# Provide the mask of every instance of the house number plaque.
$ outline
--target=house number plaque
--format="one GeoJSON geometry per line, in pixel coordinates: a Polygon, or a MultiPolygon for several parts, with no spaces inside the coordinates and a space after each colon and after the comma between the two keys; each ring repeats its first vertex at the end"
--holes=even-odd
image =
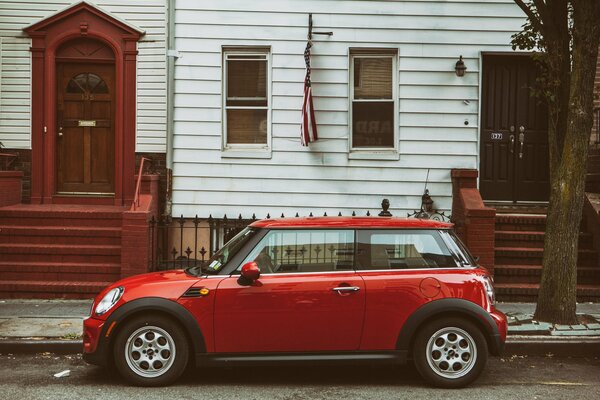
{"type": "Polygon", "coordinates": [[[95,127],[96,125],[96,120],[78,120],[78,126],[81,127],[95,127]]]}
{"type": "Polygon", "coordinates": [[[490,133],[492,141],[493,140],[501,140],[503,139],[503,135],[502,133],[494,132],[490,133]]]}

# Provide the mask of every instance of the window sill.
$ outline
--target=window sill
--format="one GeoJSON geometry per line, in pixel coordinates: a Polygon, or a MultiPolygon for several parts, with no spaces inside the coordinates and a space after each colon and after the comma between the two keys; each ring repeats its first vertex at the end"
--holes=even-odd
{"type": "Polygon", "coordinates": [[[263,149],[225,149],[221,151],[221,158],[244,158],[265,159],[269,159],[273,156],[271,150],[263,149]]]}
{"type": "Polygon", "coordinates": [[[395,150],[383,150],[379,151],[367,150],[352,150],[348,155],[348,159],[367,160],[386,160],[395,161],[399,160],[399,153],[395,150]]]}

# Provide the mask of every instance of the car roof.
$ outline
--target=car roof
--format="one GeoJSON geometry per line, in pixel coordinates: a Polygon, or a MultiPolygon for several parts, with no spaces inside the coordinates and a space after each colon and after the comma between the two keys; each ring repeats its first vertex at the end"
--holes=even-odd
{"type": "Polygon", "coordinates": [[[454,224],[432,220],[413,218],[383,217],[341,217],[301,217],[291,218],[265,219],[254,222],[249,226],[259,228],[410,228],[415,229],[420,228],[447,229],[451,228],[454,224]]]}

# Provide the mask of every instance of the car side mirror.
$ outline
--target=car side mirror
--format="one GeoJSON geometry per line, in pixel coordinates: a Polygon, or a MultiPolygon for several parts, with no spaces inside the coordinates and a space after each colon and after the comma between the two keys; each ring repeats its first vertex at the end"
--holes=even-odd
{"type": "Polygon", "coordinates": [[[242,266],[240,278],[238,280],[239,285],[248,286],[254,282],[259,279],[260,275],[260,270],[257,263],[253,261],[247,263],[242,266]]]}

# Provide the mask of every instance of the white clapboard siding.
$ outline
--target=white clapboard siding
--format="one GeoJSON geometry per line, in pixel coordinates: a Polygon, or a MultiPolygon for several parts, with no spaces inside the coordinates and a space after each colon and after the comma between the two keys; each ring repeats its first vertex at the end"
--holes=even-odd
{"type": "Polygon", "coordinates": [[[510,37],[524,22],[523,14],[512,0],[450,0],[378,1],[356,0],[203,0],[176,0],[174,43],[180,56],[175,62],[173,215],[251,216],[254,212],[257,217],[302,214],[361,214],[378,212],[382,198],[390,198],[392,213],[400,216],[419,208],[426,181],[437,208],[447,211],[451,206],[451,168],[478,168],[480,55],[482,51],[511,51],[510,37]],[[349,57],[350,48],[395,48],[399,56],[397,65],[398,99],[398,155],[397,159],[355,158],[348,155],[349,57]],[[271,152],[269,158],[232,157],[232,152],[222,152],[222,48],[229,46],[269,46],[271,50],[271,152]],[[320,140],[306,148],[300,146],[299,127],[304,75],[304,52],[309,11],[313,13],[314,31],[333,31],[333,37],[315,35],[312,56],[314,101],[320,140]],[[454,65],[461,54],[468,69],[465,77],[455,77],[454,65]]]}
{"type": "MultiPolygon", "coordinates": [[[[16,0],[4,1],[0,0],[0,39],[2,43],[2,51],[0,55],[0,68],[3,72],[0,76],[0,140],[7,148],[31,148],[31,84],[30,39],[23,33],[22,29],[75,2],[66,0],[16,0]]],[[[137,118],[137,129],[136,152],[166,152],[166,0],[129,0],[125,2],[118,0],[93,0],[94,4],[147,32],[138,43],[137,118]]]]}

